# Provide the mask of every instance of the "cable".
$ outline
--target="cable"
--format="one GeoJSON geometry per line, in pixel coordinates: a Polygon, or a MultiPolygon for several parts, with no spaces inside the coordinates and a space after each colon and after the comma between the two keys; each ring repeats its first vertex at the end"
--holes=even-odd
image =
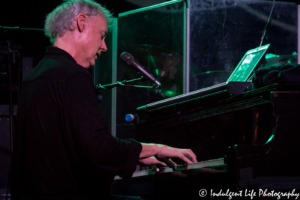
{"type": "Polygon", "coordinates": [[[266,32],[267,27],[269,23],[271,20],[271,18],[273,11],[275,3],[275,0],[273,0],[273,4],[271,10],[267,23],[263,31],[262,38],[261,36],[261,41],[259,46],[261,46],[263,42],[266,32]]]}

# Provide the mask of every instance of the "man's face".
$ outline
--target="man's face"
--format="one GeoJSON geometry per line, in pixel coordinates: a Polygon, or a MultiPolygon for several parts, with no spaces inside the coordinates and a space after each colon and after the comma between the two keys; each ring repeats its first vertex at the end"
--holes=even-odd
{"type": "Polygon", "coordinates": [[[83,40],[81,52],[82,52],[82,66],[86,68],[90,67],[95,65],[95,61],[100,55],[102,51],[106,51],[107,47],[104,40],[107,33],[107,23],[104,17],[103,17],[98,14],[99,15],[95,16],[88,17],[88,21],[85,34],[83,40]]]}

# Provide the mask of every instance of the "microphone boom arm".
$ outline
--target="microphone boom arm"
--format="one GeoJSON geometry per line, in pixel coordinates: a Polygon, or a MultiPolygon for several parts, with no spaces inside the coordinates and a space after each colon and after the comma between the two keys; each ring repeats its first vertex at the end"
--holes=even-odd
{"type": "Polygon", "coordinates": [[[132,85],[128,85],[128,84],[142,80],[142,81],[146,79],[142,76],[142,77],[136,79],[128,80],[118,81],[118,82],[105,85],[101,85],[101,84],[96,85],[97,90],[107,89],[111,89],[117,86],[127,86],[136,87],[151,88],[155,88],[156,86],[154,83],[153,86],[148,86],[132,85]]]}

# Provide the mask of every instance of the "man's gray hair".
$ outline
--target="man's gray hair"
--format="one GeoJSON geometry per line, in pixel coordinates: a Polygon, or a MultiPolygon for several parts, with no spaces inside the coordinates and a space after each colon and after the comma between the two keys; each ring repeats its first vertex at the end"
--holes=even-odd
{"type": "Polygon", "coordinates": [[[46,17],[44,29],[46,37],[49,37],[51,43],[53,43],[57,35],[58,36],[63,36],[68,30],[72,31],[76,28],[72,26],[72,22],[75,16],[81,13],[83,13],[88,16],[96,16],[99,12],[107,21],[108,29],[112,28],[111,27],[113,22],[113,18],[112,14],[109,10],[97,3],[93,0],[66,0],[62,4],[58,6],[50,13],[46,17]]]}

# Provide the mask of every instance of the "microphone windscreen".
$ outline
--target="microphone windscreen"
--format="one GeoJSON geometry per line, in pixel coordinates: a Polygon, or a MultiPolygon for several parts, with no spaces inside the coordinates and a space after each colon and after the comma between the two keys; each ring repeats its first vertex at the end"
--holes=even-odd
{"type": "Polygon", "coordinates": [[[127,65],[131,65],[135,62],[135,58],[129,53],[127,52],[123,52],[120,57],[122,61],[126,63],[127,65]]]}

